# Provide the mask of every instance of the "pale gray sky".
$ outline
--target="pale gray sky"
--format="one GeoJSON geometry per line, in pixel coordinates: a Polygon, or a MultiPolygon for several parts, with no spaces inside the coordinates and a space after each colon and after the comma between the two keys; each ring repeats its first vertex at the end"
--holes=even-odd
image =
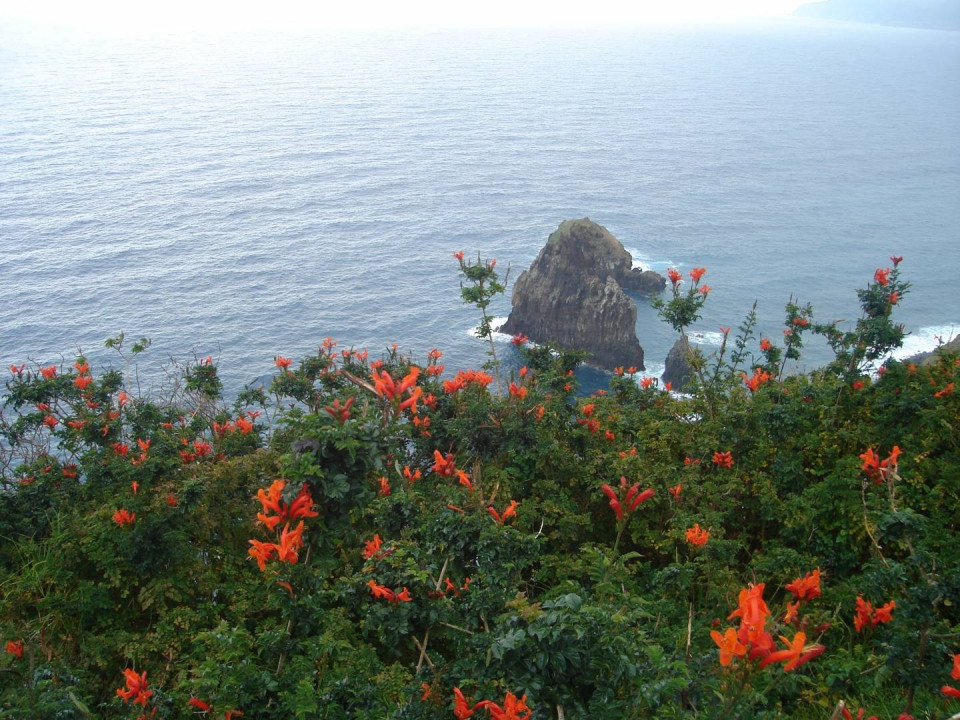
{"type": "Polygon", "coordinates": [[[206,0],[0,0],[0,17],[9,16],[122,33],[143,31],[194,30],[206,31],[321,27],[403,27],[426,25],[457,26],[484,26],[606,24],[616,25],[783,15],[792,12],[803,0],[476,0],[470,2],[451,0],[206,0]]]}

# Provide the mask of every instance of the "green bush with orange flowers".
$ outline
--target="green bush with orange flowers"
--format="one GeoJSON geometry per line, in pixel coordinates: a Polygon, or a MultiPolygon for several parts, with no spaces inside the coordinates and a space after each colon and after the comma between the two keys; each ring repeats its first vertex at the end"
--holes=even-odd
{"type": "MultiPolygon", "coordinates": [[[[70,365],[11,365],[0,423],[0,640],[0,718],[531,718],[940,718],[960,713],[960,391],[960,358],[945,352],[920,367],[887,359],[904,337],[891,315],[907,291],[896,257],[858,296],[864,313],[853,328],[817,323],[810,305],[788,304],[782,344],[757,336],[754,313],[710,356],[691,348],[692,385],[680,396],[618,368],[607,390],[580,398],[574,372],[583,355],[517,341],[507,368],[492,342],[486,368],[448,372],[435,349],[421,362],[390,349],[375,358],[329,339],[302,361],[277,355],[271,385],[245,391],[228,405],[212,358],[190,362],[165,398],[139,396],[128,380],[146,339],[126,349],[122,335],[107,342],[124,358],[124,369],[94,373],[85,357],[70,365]],[[836,359],[812,374],[785,372],[811,334],[826,337],[836,359]]],[[[675,270],[660,309],[665,320],[684,336],[709,296],[698,267],[687,282],[675,270]]],[[[484,337],[491,338],[488,300],[503,289],[493,263],[458,255],[466,302],[482,310],[484,337]]]]}

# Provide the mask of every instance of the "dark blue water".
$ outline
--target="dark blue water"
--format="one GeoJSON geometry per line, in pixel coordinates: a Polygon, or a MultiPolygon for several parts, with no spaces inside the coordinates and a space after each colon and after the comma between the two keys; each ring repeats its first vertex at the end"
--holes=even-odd
{"type": "MultiPolygon", "coordinates": [[[[273,356],[310,354],[325,336],[375,352],[393,343],[420,356],[438,346],[449,368],[476,366],[486,360],[484,344],[470,336],[477,314],[460,304],[454,250],[481,251],[519,274],[562,219],[587,216],[611,229],[645,268],[706,266],[713,291],[701,329],[710,342],[720,325],[737,325],[758,297],[762,332],[776,338],[789,295],[813,302],[817,318],[856,320],[855,293],[892,254],[904,255],[903,273],[915,284],[899,312],[917,348],[960,325],[956,281],[960,247],[960,33],[782,20],[760,24],[633,31],[452,31],[294,36],[182,36],[130,41],[0,27],[0,362],[53,361],[79,347],[103,363],[102,341],[120,331],[154,340],[144,367],[149,378],[168,357],[217,354],[229,389],[271,370],[273,356]]],[[[642,303],[637,328],[652,372],[658,372],[674,337],[642,303]]],[[[826,348],[813,346],[802,364],[810,368],[826,360],[826,348]]],[[[507,296],[494,307],[498,317],[510,312],[507,296]]]]}

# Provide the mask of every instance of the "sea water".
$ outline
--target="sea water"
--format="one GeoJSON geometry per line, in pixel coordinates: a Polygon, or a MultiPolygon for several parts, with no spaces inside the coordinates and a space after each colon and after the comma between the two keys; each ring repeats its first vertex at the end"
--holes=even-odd
{"type": "MultiPolygon", "coordinates": [[[[273,357],[314,353],[325,336],[376,354],[393,342],[420,359],[434,346],[444,352],[447,371],[483,364],[487,346],[472,335],[480,316],[461,302],[455,250],[497,259],[512,284],[563,219],[589,217],[616,234],[644,269],[707,267],[704,281],[714,289],[696,331],[706,346],[717,344],[720,326],[738,326],[756,298],[760,334],[779,339],[787,299],[813,303],[816,320],[857,320],[856,292],[895,254],[913,287],[896,312],[918,351],[960,331],[956,289],[960,247],[960,33],[782,19],[748,24],[605,30],[433,30],[161,35],[131,39],[12,25],[0,26],[0,362],[57,362],[82,350],[99,366],[112,361],[102,341],[121,332],[154,342],[139,364],[148,385],[167,359],[216,356],[229,393],[273,370],[273,357]]],[[[675,337],[640,297],[637,329],[650,373],[657,374],[675,337]]],[[[797,370],[810,369],[830,359],[826,346],[811,341],[797,370]]],[[[506,337],[495,345],[508,364],[517,358],[506,337]]],[[[509,314],[509,292],[491,307],[497,317],[509,314]]]]}

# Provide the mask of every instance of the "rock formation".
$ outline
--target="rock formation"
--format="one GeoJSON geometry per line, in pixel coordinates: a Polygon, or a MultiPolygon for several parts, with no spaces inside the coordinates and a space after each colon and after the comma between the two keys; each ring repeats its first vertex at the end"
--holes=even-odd
{"type": "Polygon", "coordinates": [[[687,354],[687,344],[684,339],[680,337],[671,348],[666,358],[664,371],[660,378],[666,383],[671,383],[673,390],[680,391],[693,375],[689,364],[687,354]]]}
{"type": "Polygon", "coordinates": [[[603,227],[585,218],[561,222],[528,270],[521,273],[514,286],[512,311],[501,331],[510,334],[523,333],[536,342],[551,342],[560,347],[587,351],[589,363],[608,369],[618,366],[643,368],[643,351],[636,335],[636,307],[623,288],[640,292],[660,291],[665,287],[665,279],[656,273],[632,268],[632,258],[619,241],[603,227]]]}

